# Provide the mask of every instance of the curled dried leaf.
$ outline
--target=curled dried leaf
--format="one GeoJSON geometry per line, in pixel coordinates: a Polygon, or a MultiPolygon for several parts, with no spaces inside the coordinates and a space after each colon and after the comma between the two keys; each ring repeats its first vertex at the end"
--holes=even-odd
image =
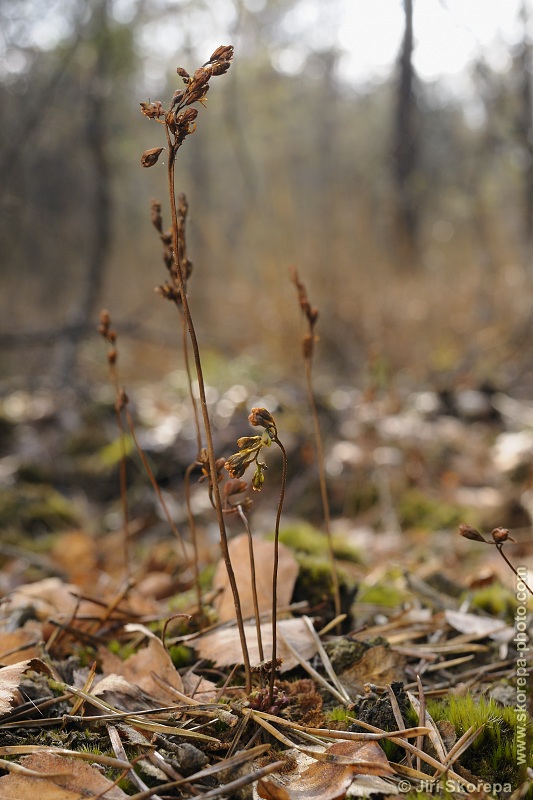
{"type": "Polygon", "coordinates": [[[385,776],[394,774],[383,751],[376,742],[346,742],[335,743],[326,750],[327,761],[317,761],[298,776],[292,779],[288,785],[283,786],[272,780],[261,780],[257,787],[259,796],[268,800],[338,800],[344,797],[355,775],[359,774],[385,776]]]}

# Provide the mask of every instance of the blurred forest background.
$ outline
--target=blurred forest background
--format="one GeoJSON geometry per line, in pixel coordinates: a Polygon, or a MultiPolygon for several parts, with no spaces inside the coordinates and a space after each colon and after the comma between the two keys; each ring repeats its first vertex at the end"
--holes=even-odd
{"type": "MultiPolygon", "coordinates": [[[[100,308],[108,307],[120,335],[121,366],[127,379],[153,379],[179,366],[180,326],[172,309],[153,292],[165,279],[160,243],[149,221],[150,198],[161,199],[167,225],[165,162],[143,171],[139,157],[145,149],[164,145],[163,128],[141,116],[138,103],[151,99],[167,104],[180,83],[175,67],[194,71],[220,43],[235,45],[235,60],[229,73],[211,87],[206,109],[200,109],[197,130],[180,152],[176,184],[189,200],[188,247],[195,268],[190,285],[191,303],[204,352],[223,357],[227,370],[254,362],[277,378],[299,369],[302,326],[287,269],[294,264],[320,310],[318,358],[322,375],[351,385],[437,385],[490,381],[508,391],[533,397],[533,12],[527,0],[516,4],[515,36],[478,49],[458,81],[421,78],[416,69],[420,1],[398,0],[397,49],[387,68],[371,77],[350,76],[346,63],[346,0],[0,0],[0,250],[0,366],[3,392],[25,385],[58,384],[105,374],[105,359],[95,329],[100,308]]],[[[368,2],[352,2],[361,12],[352,21],[364,35],[368,2]]],[[[441,13],[454,14],[442,0],[441,13]]]]}

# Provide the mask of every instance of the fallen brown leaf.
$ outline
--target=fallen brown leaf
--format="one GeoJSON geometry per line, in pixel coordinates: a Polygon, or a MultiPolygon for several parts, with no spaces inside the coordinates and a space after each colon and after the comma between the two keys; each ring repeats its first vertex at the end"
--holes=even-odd
{"type": "MultiPolygon", "coordinates": [[[[236,628],[219,628],[189,642],[201,658],[211,661],[217,666],[223,667],[242,663],[242,653],[239,634],[236,628]]],[[[304,659],[310,659],[317,653],[316,643],[309,631],[303,619],[295,619],[278,621],[277,628],[279,637],[277,655],[283,661],[280,672],[285,672],[297,666],[299,662],[283,643],[281,637],[285,638],[304,659]]],[[[257,666],[260,662],[255,624],[245,624],[244,628],[249,652],[251,666],[257,666]]],[[[265,657],[269,658],[272,646],[272,630],[270,624],[262,624],[261,629],[262,639],[265,657]]]]}
{"type": "Polygon", "coordinates": [[[491,638],[496,641],[505,642],[510,641],[515,634],[514,628],[503,623],[500,619],[490,617],[486,617],[464,612],[445,610],[445,618],[449,625],[461,633],[475,637],[480,636],[485,636],[491,638]]]}
{"type": "Polygon", "coordinates": [[[18,704],[18,689],[23,674],[31,670],[35,671],[44,672],[50,675],[50,671],[46,664],[39,659],[29,659],[1,668],[0,669],[0,714],[6,714],[12,709],[13,705],[18,704]]]}
{"type": "Polygon", "coordinates": [[[105,800],[126,800],[127,796],[120,788],[116,787],[95,768],[84,762],[76,759],[63,757],[47,752],[32,754],[22,759],[23,766],[40,773],[43,777],[34,777],[13,773],[0,777],[0,800],[33,800],[37,797],[41,800],[81,800],[79,798],[102,794],[105,800]],[[69,773],[61,775],[56,773],[69,773]]]}
{"type": "Polygon", "coordinates": [[[43,639],[43,635],[42,624],[36,620],[27,620],[23,627],[11,631],[5,631],[0,633],[0,662],[4,665],[14,664],[20,661],[22,656],[27,659],[39,657],[42,651],[40,643],[43,639]]]}
{"type": "MultiPolygon", "coordinates": [[[[247,534],[242,534],[229,542],[229,551],[237,582],[243,618],[254,617],[254,610],[249,555],[249,546],[247,534]]],[[[272,607],[272,577],[274,553],[274,543],[260,539],[254,539],[253,545],[258,601],[260,613],[268,613],[272,607]]],[[[286,606],[290,604],[295,583],[299,568],[295,558],[289,549],[282,544],[279,544],[278,581],[278,607],[286,606]]],[[[235,607],[224,561],[220,560],[213,581],[214,588],[220,590],[215,606],[221,622],[235,620],[235,607]]]]}
{"type": "Polygon", "coordinates": [[[170,656],[159,639],[151,635],[147,646],[140,649],[123,662],[116,656],[103,647],[99,649],[102,661],[102,668],[105,673],[115,673],[141,689],[147,695],[162,705],[176,704],[176,697],[171,690],[165,690],[165,685],[183,692],[183,684],[180,676],[173,664],[170,656]]]}
{"type": "Polygon", "coordinates": [[[257,789],[259,796],[268,800],[340,800],[344,797],[356,774],[385,776],[394,774],[383,751],[376,742],[346,742],[332,744],[325,752],[332,757],[339,756],[353,759],[353,764],[338,764],[321,761],[314,763],[298,776],[294,776],[285,786],[271,779],[259,781],[257,789]]]}
{"type": "Polygon", "coordinates": [[[381,645],[377,645],[366,651],[362,657],[339,675],[340,681],[347,690],[359,694],[364,694],[364,683],[373,683],[379,685],[385,685],[404,678],[404,671],[405,657],[391,649],[381,645]]]}

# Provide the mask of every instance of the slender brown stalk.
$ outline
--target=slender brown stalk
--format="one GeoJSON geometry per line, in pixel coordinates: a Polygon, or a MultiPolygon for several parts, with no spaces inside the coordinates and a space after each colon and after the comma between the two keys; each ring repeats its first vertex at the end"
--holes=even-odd
{"type": "Polygon", "coordinates": [[[165,125],[168,150],[167,172],[173,237],[173,255],[175,272],[181,297],[182,306],[191,344],[198,382],[201,410],[205,433],[213,499],[220,533],[220,544],[234,601],[236,619],[242,651],[246,680],[246,688],[249,693],[252,687],[250,662],[236,579],[231,562],[219,488],[217,480],[217,468],[211,426],[208,409],[199,347],[187,297],[184,278],[178,254],[178,223],[175,184],[175,160],[178,147],[172,143],[169,126],[165,125]]]}
{"type": "Polygon", "coordinates": [[[262,639],[260,613],[257,591],[255,562],[252,535],[248,520],[240,503],[236,507],[237,512],[243,523],[248,537],[249,553],[250,569],[251,585],[257,637],[259,658],[262,663],[264,660],[264,653],[262,639]]]}
{"type": "Polygon", "coordinates": [[[287,472],[288,462],[286,450],[276,434],[272,439],[280,449],[282,453],[282,468],[281,487],[276,516],[275,527],[274,550],[274,559],[272,581],[272,666],[270,675],[269,692],[269,700],[271,706],[274,698],[276,673],[277,649],[277,594],[278,574],[279,552],[279,529],[285,494],[287,478],[287,472]]]}
{"type": "Polygon", "coordinates": [[[182,549],[184,560],[188,562],[188,558],[182,536],[171,516],[148,460],[137,438],[133,420],[128,410],[127,406],[124,406],[124,412],[127,424],[134,443],[140,457],[145,470],[149,478],[170,527],[174,535],[179,542],[182,549]]]}
{"type": "MultiPolygon", "coordinates": [[[[222,75],[229,69],[233,54],[233,46],[223,45],[215,50],[208,61],[190,76],[182,67],[176,70],[185,85],[185,89],[176,91],[166,113],[159,101],[141,103],[141,110],[144,115],[164,125],[167,145],[167,180],[171,217],[171,228],[168,234],[163,233],[159,204],[152,203],[152,222],[160,234],[166,248],[164,256],[172,283],[158,289],[162,295],[181,304],[184,319],[190,340],[198,383],[200,406],[206,440],[206,459],[204,465],[208,472],[210,494],[216,514],[220,535],[220,544],[234,601],[236,620],[242,649],[247,691],[251,691],[251,670],[237,585],[230,557],[221,499],[218,483],[218,472],[214,449],[199,347],[187,297],[186,285],[188,274],[184,271],[191,267],[186,255],[184,229],[187,208],[185,198],[181,196],[179,209],[176,199],[175,178],[176,156],[186,137],[195,131],[198,110],[192,106],[204,102],[211,77],[222,75]]],[[[156,147],[145,151],[141,158],[142,167],[151,167],[156,164],[164,148],[156,147]]]]}
{"type": "Polygon", "coordinates": [[[184,479],[186,507],[194,554],[194,562],[193,566],[194,572],[195,588],[197,596],[198,613],[202,613],[202,595],[200,582],[199,561],[199,554],[197,528],[191,506],[190,481],[191,474],[197,463],[192,463],[186,468],[184,479]]]}
{"type": "Polygon", "coordinates": [[[300,307],[308,323],[308,333],[303,337],[302,348],[306,382],[306,387],[313,425],[317,458],[320,491],[323,510],[324,524],[327,539],[333,587],[335,614],[336,618],[341,615],[341,604],[339,580],[336,566],[331,527],[331,517],[324,463],[324,449],[313,383],[312,372],[314,349],[316,338],[314,330],[319,314],[319,310],[311,305],[308,299],[305,285],[300,281],[297,271],[293,268],[290,272],[291,278],[297,289],[300,307]]]}
{"type": "Polygon", "coordinates": [[[527,583],[523,575],[520,575],[503,551],[504,542],[516,542],[509,534],[509,529],[502,527],[494,528],[491,533],[492,541],[487,540],[478,530],[467,524],[463,523],[459,525],[459,534],[464,538],[493,546],[495,546],[500,555],[519,581],[523,583],[527,591],[533,596],[533,589],[527,583]]]}
{"type": "Polygon", "coordinates": [[[109,312],[105,309],[100,312],[100,322],[97,330],[107,342],[109,346],[107,356],[110,379],[115,390],[116,398],[114,409],[116,416],[121,448],[121,455],[119,471],[121,509],[122,513],[123,537],[124,574],[126,583],[130,580],[129,527],[129,515],[127,493],[126,441],[122,413],[128,400],[124,389],[119,384],[118,373],[116,364],[118,356],[116,331],[111,328],[111,320],[109,312]]]}
{"type": "Polygon", "coordinates": [[[342,611],[341,606],[340,589],[337,569],[336,567],[332,533],[330,509],[324,465],[324,452],[323,443],[312,379],[312,359],[304,359],[308,400],[312,416],[317,456],[319,484],[323,510],[324,524],[328,547],[333,588],[335,616],[340,616],[342,611]]]}

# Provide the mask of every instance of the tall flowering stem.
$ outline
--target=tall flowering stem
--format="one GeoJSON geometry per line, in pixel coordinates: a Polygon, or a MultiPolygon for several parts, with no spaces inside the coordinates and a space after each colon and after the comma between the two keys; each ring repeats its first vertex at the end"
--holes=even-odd
{"type": "MultiPolygon", "coordinates": [[[[167,250],[167,264],[170,280],[159,289],[160,294],[181,306],[189,335],[197,377],[201,411],[206,440],[207,464],[209,472],[210,488],[220,533],[220,544],[233,597],[246,677],[246,690],[251,691],[251,669],[237,584],[230,558],[227,535],[218,482],[218,472],[206,396],[199,346],[187,296],[188,261],[180,257],[180,228],[175,183],[176,156],[186,137],[195,131],[198,109],[191,107],[197,103],[204,103],[209,87],[211,77],[222,75],[229,69],[233,54],[233,46],[219,46],[208,61],[191,75],[181,68],[176,71],[183,81],[185,88],[175,92],[166,112],[159,101],[141,103],[141,111],[145,116],[164,124],[167,144],[167,173],[171,222],[170,239],[167,250]]],[[[144,167],[153,167],[157,162],[164,148],[153,148],[142,154],[141,163],[144,167]]]]}
{"type": "Polygon", "coordinates": [[[272,650],[269,692],[269,704],[272,706],[276,689],[275,685],[277,661],[277,596],[279,553],[279,536],[280,524],[286,489],[288,460],[285,448],[279,438],[276,423],[271,413],[266,408],[252,408],[248,419],[252,426],[265,428],[262,436],[249,436],[241,437],[237,442],[240,451],[232,455],[224,465],[231,478],[236,479],[241,478],[249,466],[255,464],[255,470],[252,480],[252,486],[255,491],[261,491],[264,481],[264,472],[267,468],[264,462],[259,461],[259,455],[262,449],[274,443],[280,448],[282,455],[282,469],[281,486],[277,509],[275,525],[273,570],[272,577],[272,650]]]}

